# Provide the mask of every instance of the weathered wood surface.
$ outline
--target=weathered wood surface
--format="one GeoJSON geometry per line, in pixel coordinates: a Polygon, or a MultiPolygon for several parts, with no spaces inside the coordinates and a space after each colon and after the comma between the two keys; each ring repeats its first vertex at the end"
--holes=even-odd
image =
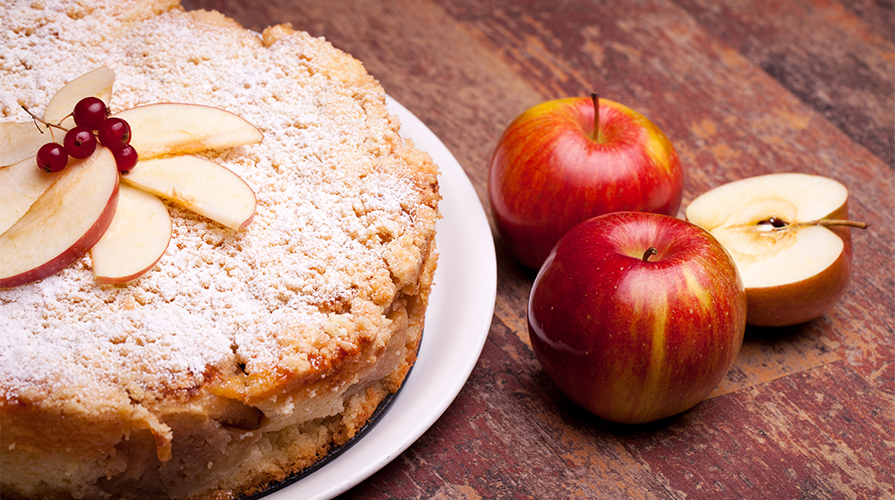
{"type": "Polygon", "coordinates": [[[648,0],[613,2],[435,0],[365,1],[329,0],[244,2],[240,0],[188,0],[185,7],[217,9],[255,30],[287,21],[360,58],[389,93],[422,119],[445,143],[469,175],[487,211],[486,179],[488,160],[501,131],[520,111],[545,99],[596,92],[644,112],[671,137],[687,169],[684,206],[698,194],[720,183],[763,173],[797,171],[828,175],[849,186],[851,217],[872,223],[869,230],[855,233],[855,267],[849,292],[833,311],[818,320],[789,329],[747,329],[745,345],[733,369],[710,398],[682,416],[634,429],[600,421],[571,405],[541,371],[528,343],[525,309],[534,274],[515,263],[498,239],[498,297],[488,342],[466,387],[441,419],[401,456],[343,498],[895,498],[895,223],[895,11],[892,0],[648,0]]]}

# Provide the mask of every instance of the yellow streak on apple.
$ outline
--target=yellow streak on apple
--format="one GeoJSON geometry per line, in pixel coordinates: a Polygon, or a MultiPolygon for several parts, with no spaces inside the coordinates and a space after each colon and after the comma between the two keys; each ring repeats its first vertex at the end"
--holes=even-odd
{"type": "Polygon", "coordinates": [[[631,364],[619,368],[612,380],[616,387],[610,392],[618,394],[630,393],[632,395],[625,400],[614,403],[625,410],[617,414],[636,414],[641,412],[640,406],[649,402],[649,396],[646,400],[642,396],[656,395],[660,394],[663,381],[667,382],[663,374],[666,357],[665,342],[669,307],[666,295],[661,293],[653,293],[652,279],[637,275],[623,284],[624,288],[623,295],[639,298],[630,304],[630,320],[628,324],[628,337],[634,342],[640,342],[644,348],[650,342],[648,358],[635,365],[631,364]],[[648,366],[646,376],[643,380],[638,373],[641,366],[648,366]],[[641,328],[645,325],[650,325],[651,330],[648,334],[641,328]]]}
{"type": "Polygon", "coordinates": [[[651,319],[653,326],[651,352],[651,369],[649,373],[647,386],[650,392],[658,393],[663,382],[667,383],[667,379],[663,375],[666,362],[666,339],[669,308],[666,294],[656,294],[653,306],[653,315],[651,319]]]}
{"type": "MultiPolygon", "coordinates": [[[[706,293],[704,288],[694,274],[690,270],[685,270],[683,274],[687,290],[688,295],[698,299],[698,303],[704,311],[709,311],[713,308],[710,296],[706,293]]],[[[697,315],[701,316],[698,312],[697,315]]]]}
{"type": "Polygon", "coordinates": [[[668,160],[676,154],[672,149],[670,140],[667,137],[656,125],[651,122],[644,120],[643,124],[650,140],[646,141],[647,148],[647,152],[653,163],[661,167],[667,171],[671,172],[671,164],[668,160]]]}

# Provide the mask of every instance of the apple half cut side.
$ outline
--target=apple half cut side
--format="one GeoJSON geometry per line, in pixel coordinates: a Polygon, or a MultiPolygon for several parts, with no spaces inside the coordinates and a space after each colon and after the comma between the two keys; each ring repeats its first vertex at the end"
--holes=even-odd
{"type": "Polygon", "coordinates": [[[90,250],[95,282],[102,284],[123,284],[138,278],[150,270],[160,259],[167,249],[172,233],[172,225],[167,206],[158,197],[136,188],[123,184],[119,188],[119,198],[117,210],[109,228],[102,237],[90,250]]]}
{"type": "Polygon", "coordinates": [[[851,269],[852,243],[848,225],[837,224],[848,219],[848,192],[845,186],[834,180],[820,176],[800,173],[780,173],[747,178],[717,187],[697,197],[686,209],[686,219],[709,230],[730,252],[744,280],[748,304],[747,323],[756,326],[788,326],[812,320],[824,314],[841,298],[847,288],[851,269]]]}
{"type": "MultiPolygon", "coordinates": [[[[47,131],[42,131],[39,125],[30,120],[26,122],[8,122],[0,123],[0,170],[28,158],[33,158],[41,146],[53,140],[53,136],[47,131]]],[[[54,136],[61,141],[64,135],[63,131],[56,131],[54,136]]]]}
{"type": "Polygon", "coordinates": [[[20,219],[50,186],[60,174],[56,173],[48,173],[38,168],[33,155],[14,164],[0,170],[0,234],[2,234],[20,219]]]}
{"type": "Polygon", "coordinates": [[[211,219],[235,230],[241,230],[248,226],[254,215],[256,207],[256,196],[250,186],[240,177],[225,167],[202,157],[187,155],[152,159],[138,161],[136,166],[121,177],[124,182],[142,190],[175,202],[187,209],[211,219]]]}
{"type": "Polygon", "coordinates": [[[107,230],[116,211],[119,189],[118,171],[114,157],[107,148],[99,147],[88,159],[71,161],[65,170],[60,172],[56,180],[37,200],[21,218],[0,236],[0,288],[14,287],[47,277],[68,266],[85,255],[107,230]]]}
{"type": "Polygon", "coordinates": [[[107,67],[102,66],[80,76],[61,87],[51,99],[45,108],[43,118],[48,123],[59,123],[67,129],[73,128],[75,124],[73,119],[70,115],[78,102],[85,97],[96,97],[100,99],[108,106],[110,102],[115,75],[114,71],[107,67]]]}
{"type": "Polygon", "coordinates": [[[142,160],[165,155],[187,154],[206,150],[226,148],[260,143],[264,135],[253,125],[241,117],[225,110],[210,106],[182,103],[156,103],[130,108],[113,115],[127,121],[131,129],[131,144],[142,160]]]}

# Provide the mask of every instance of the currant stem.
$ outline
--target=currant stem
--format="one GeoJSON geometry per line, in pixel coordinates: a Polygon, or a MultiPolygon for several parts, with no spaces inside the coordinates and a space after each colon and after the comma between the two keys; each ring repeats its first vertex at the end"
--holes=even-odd
{"type": "Polygon", "coordinates": [[[657,248],[650,246],[645,252],[642,258],[643,262],[649,262],[649,258],[658,254],[657,248]]]}
{"type": "MultiPolygon", "coordinates": [[[[66,132],[70,131],[59,124],[50,123],[38,117],[34,114],[26,107],[22,105],[23,110],[32,117],[34,121],[44,125],[48,128],[56,128],[66,132]]],[[[40,127],[37,128],[40,130],[40,127]]]]}
{"type": "Polygon", "coordinates": [[[591,96],[594,107],[594,124],[593,139],[596,143],[599,139],[599,133],[600,131],[599,126],[600,122],[599,117],[599,95],[596,93],[592,93],[591,96]]]}

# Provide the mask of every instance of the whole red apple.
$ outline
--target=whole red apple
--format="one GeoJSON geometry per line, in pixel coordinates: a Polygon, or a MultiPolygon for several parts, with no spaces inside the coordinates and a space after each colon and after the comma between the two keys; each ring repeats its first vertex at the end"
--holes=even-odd
{"type": "Polygon", "coordinates": [[[676,215],[681,204],[684,172],[675,149],[659,128],[642,115],[619,103],[591,96],[548,101],[530,108],[515,119],[501,136],[491,160],[488,183],[489,198],[498,231],[510,252],[523,264],[537,270],[561,236],[575,225],[597,215],[618,211],[640,211],[676,215]]]}
{"type": "Polygon", "coordinates": [[[743,282],[731,257],[710,233],[696,225],[669,216],[638,212],[618,212],[593,218],[574,227],[559,241],[539,272],[530,295],[528,315],[530,338],[536,356],[545,371],[570,399],[601,418],[618,423],[644,423],[681,413],[698,403],[714,389],[731,366],[742,344],[746,317],[746,299],[743,282]]]}

